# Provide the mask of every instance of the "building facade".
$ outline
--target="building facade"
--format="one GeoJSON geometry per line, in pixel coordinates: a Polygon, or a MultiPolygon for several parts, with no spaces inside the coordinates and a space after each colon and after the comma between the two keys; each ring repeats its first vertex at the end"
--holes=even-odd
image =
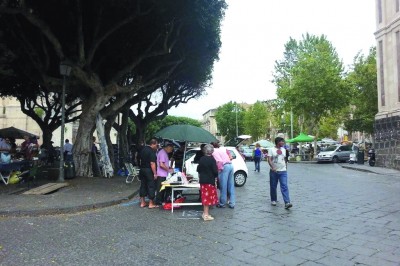
{"type": "Polygon", "coordinates": [[[220,136],[217,126],[215,116],[217,109],[211,109],[201,115],[203,116],[202,123],[202,128],[203,128],[208,131],[212,134],[222,143],[224,142],[224,138],[220,136]]]}
{"type": "Polygon", "coordinates": [[[377,165],[390,168],[400,169],[400,0],[376,0],[376,21],[377,29],[375,36],[377,43],[378,105],[378,112],[375,117],[375,147],[377,154],[377,165]]]}

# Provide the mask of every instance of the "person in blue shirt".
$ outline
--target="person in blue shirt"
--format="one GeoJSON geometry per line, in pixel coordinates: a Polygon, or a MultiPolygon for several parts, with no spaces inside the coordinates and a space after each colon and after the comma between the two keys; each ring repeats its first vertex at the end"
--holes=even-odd
{"type": "Polygon", "coordinates": [[[261,148],[259,143],[256,143],[255,148],[253,152],[253,158],[255,165],[255,170],[253,171],[257,171],[260,172],[260,162],[263,155],[261,148]]]}

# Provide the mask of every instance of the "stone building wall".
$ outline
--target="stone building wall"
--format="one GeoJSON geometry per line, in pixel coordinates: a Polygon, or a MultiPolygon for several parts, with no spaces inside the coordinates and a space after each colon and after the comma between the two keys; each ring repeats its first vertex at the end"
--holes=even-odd
{"type": "Polygon", "coordinates": [[[378,112],[375,117],[375,144],[377,164],[375,165],[391,168],[400,169],[400,5],[398,0],[394,1],[376,0],[376,21],[377,29],[375,33],[375,37],[377,42],[377,56],[378,112]]]}

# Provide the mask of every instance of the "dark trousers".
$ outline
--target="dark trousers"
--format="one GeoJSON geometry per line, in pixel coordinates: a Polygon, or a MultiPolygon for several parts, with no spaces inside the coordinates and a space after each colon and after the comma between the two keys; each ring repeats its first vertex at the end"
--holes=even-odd
{"type": "Polygon", "coordinates": [[[157,176],[156,188],[156,192],[157,190],[156,197],[156,204],[160,205],[161,203],[165,201],[165,189],[162,191],[160,191],[162,185],[160,184],[166,180],[166,177],[157,176]]]}
{"type": "Polygon", "coordinates": [[[141,179],[140,191],[139,193],[140,197],[145,197],[147,196],[152,201],[155,197],[155,182],[153,173],[151,169],[149,168],[141,168],[139,173],[140,181],[141,179]]]}
{"type": "Polygon", "coordinates": [[[261,157],[255,156],[254,159],[255,167],[255,171],[261,172],[260,171],[260,165],[261,157]]]}

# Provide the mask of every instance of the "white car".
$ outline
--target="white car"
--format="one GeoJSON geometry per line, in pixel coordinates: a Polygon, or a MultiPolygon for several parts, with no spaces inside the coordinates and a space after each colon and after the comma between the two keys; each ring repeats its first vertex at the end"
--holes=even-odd
{"type": "Polygon", "coordinates": [[[337,163],[343,161],[343,162],[348,161],[349,161],[350,157],[350,155],[352,152],[352,146],[346,145],[330,145],[332,146],[328,146],[325,150],[320,152],[317,157],[317,161],[318,163],[326,161],[337,163]]]}
{"type": "MultiPolygon", "coordinates": [[[[235,147],[227,147],[223,146],[232,154],[232,163],[234,171],[234,178],[235,186],[240,187],[246,183],[248,174],[248,169],[246,164],[243,158],[239,152],[235,147]]],[[[200,150],[199,146],[186,152],[185,159],[185,163],[186,175],[193,176],[193,179],[198,180],[198,175],[197,168],[198,164],[193,162],[196,152],[200,150]]]]}

